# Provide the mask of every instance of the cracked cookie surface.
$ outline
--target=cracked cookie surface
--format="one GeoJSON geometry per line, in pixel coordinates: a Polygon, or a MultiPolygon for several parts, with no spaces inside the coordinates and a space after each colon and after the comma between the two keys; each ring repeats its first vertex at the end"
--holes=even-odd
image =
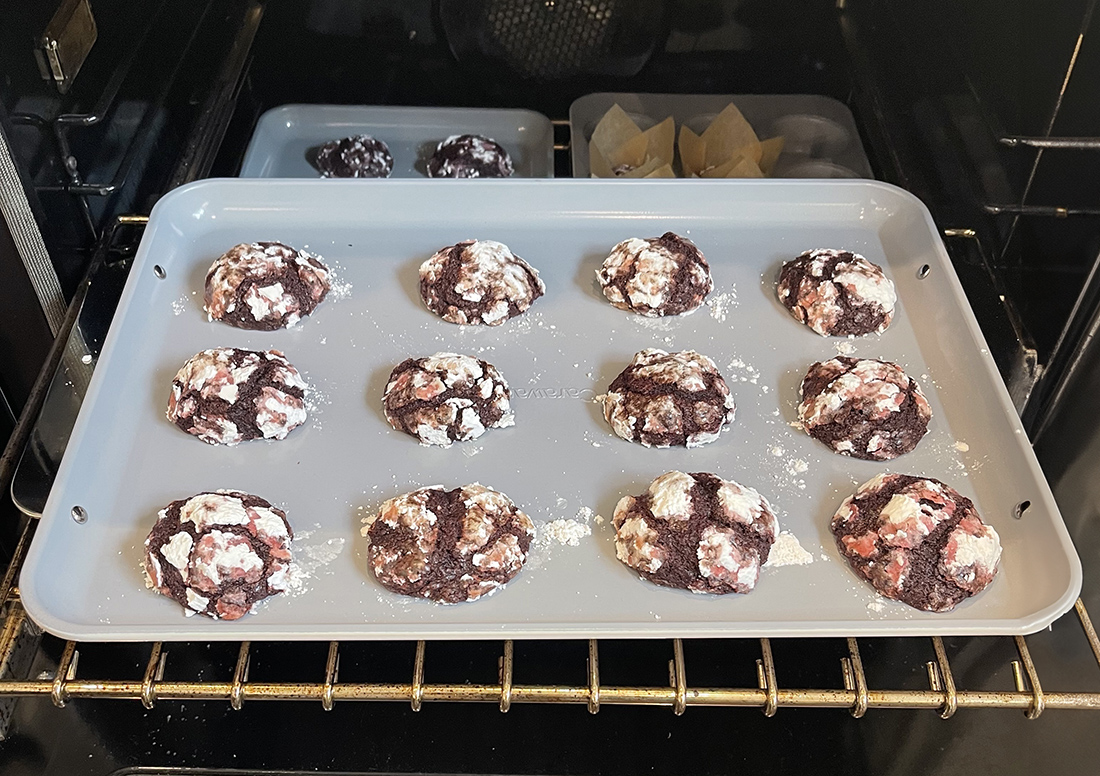
{"type": "Polygon", "coordinates": [[[449,323],[496,326],[526,311],[546,291],[538,271],[503,244],[495,241],[466,240],[438,251],[420,266],[419,292],[427,308],[449,323]]]}
{"type": "Polygon", "coordinates": [[[428,176],[432,178],[489,178],[508,177],[514,174],[513,162],[504,147],[491,138],[470,134],[451,136],[440,142],[426,164],[428,176]]]}
{"type": "Polygon", "coordinates": [[[692,242],[672,232],[667,232],[662,237],[646,239],[631,238],[616,245],[595,274],[606,298],[615,307],[649,317],[683,315],[698,309],[714,286],[706,259],[692,242]]]}
{"type": "Polygon", "coordinates": [[[860,255],[849,251],[832,249],[816,249],[805,252],[782,266],[777,289],[779,300],[796,319],[823,336],[858,336],[885,331],[893,318],[897,297],[893,282],[887,278],[881,268],[860,255]]]}
{"type": "Polygon", "coordinates": [[[315,160],[315,164],[323,178],[388,178],[393,170],[393,158],[387,145],[382,141],[367,135],[354,135],[325,143],[318,149],[315,160]]]}
{"type": "Polygon", "coordinates": [[[278,350],[254,351],[231,348],[217,348],[198,353],[186,362],[173,379],[166,417],[182,430],[210,444],[234,445],[252,439],[283,439],[306,420],[305,398],[307,387],[296,368],[278,350]]]}
{"type": "Polygon", "coordinates": [[[694,351],[668,352],[650,347],[635,354],[629,366],[611,383],[606,394],[599,396],[605,418],[617,436],[650,447],[699,446],[717,439],[723,427],[733,421],[735,406],[727,385],[711,359],[694,351]]]}
{"type": "Polygon", "coordinates": [[[284,512],[261,497],[238,491],[202,492],[189,498],[174,501],[161,511],[145,542],[145,568],[149,587],[181,604],[189,615],[197,613],[216,619],[235,620],[247,614],[257,602],[287,589],[293,533],[284,512]]]}
{"type": "Polygon", "coordinates": [[[716,594],[752,592],[757,582],[761,567],[767,560],[777,535],[777,520],[767,500],[753,489],[708,473],[687,473],[671,471],[655,479],[643,494],[623,497],[616,506],[613,519],[617,558],[649,581],[665,586],[716,594]]]}
{"type": "Polygon", "coordinates": [[[913,450],[927,432],[932,413],[926,398],[917,383],[896,363],[840,356],[811,366],[800,387],[801,401],[798,408],[799,422],[805,431],[840,454],[868,460],[890,460],[913,450]]]}
{"type": "Polygon", "coordinates": [[[304,316],[311,314],[325,298],[330,289],[331,270],[317,256],[277,242],[239,243],[214,261],[206,276],[204,297],[205,309],[210,320],[218,320],[239,328],[257,330],[276,330],[292,326],[304,316]]]}
{"type": "Polygon", "coordinates": [[[441,352],[426,358],[408,359],[397,366],[390,374],[383,399],[386,418],[394,428],[416,437],[422,444],[449,447],[453,442],[477,439],[488,429],[509,427],[516,423],[510,405],[510,389],[504,378],[495,366],[483,360],[460,354],[441,352]]]}
{"type": "Polygon", "coordinates": [[[533,522],[506,495],[476,483],[448,491],[440,486],[422,488],[384,502],[376,513],[364,518],[361,533],[369,542],[369,564],[372,572],[383,586],[396,593],[447,603],[473,601],[498,589],[517,575],[526,561],[534,532],[533,522]]]}
{"type": "Polygon", "coordinates": [[[925,611],[944,612],[985,589],[997,574],[1001,553],[999,537],[994,529],[983,522],[971,501],[936,479],[900,474],[881,474],[862,485],[843,502],[831,521],[831,528],[840,551],[854,570],[881,594],[925,611]]]}

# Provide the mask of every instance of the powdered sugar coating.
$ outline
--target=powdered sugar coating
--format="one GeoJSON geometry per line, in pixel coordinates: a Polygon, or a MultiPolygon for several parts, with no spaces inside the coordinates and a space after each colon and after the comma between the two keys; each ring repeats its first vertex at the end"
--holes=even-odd
{"type": "Polygon", "coordinates": [[[488,362],[460,354],[441,352],[427,358],[406,360],[392,371],[384,393],[383,401],[386,418],[394,428],[418,438],[421,444],[447,447],[456,441],[468,441],[478,438],[489,428],[504,428],[516,424],[510,405],[510,388],[499,370],[488,362]]]}
{"type": "Polygon", "coordinates": [[[704,593],[748,593],[753,589],[778,533],[777,521],[769,503],[757,491],[707,473],[688,474],[672,470],[655,479],[643,495],[623,497],[616,506],[613,522],[616,532],[616,556],[622,562],[657,584],[704,593]]]}
{"type": "Polygon", "coordinates": [[[219,320],[239,328],[265,330],[272,330],[291,326],[313,311],[330,290],[330,271],[317,256],[277,242],[259,242],[237,245],[215,260],[207,274],[205,286],[205,309],[210,320],[219,320]]]}
{"type": "Polygon", "coordinates": [[[856,571],[884,595],[923,610],[938,612],[950,610],[961,601],[985,589],[997,573],[1001,551],[999,538],[995,530],[981,520],[971,501],[938,480],[898,474],[880,474],[860,487],[842,503],[832,520],[832,529],[839,549],[856,571]]]}
{"type": "Polygon", "coordinates": [[[287,589],[287,573],[291,560],[290,546],[293,534],[284,512],[260,497],[238,491],[202,492],[188,499],[175,501],[158,513],[158,519],[145,542],[145,565],[148,585],[157,591],[176,600],[192,614],[197,612],[215,619],[235,620],[249,612],[256,602],[287,589]]]}
{"type": "Polygon", "coordinates": [[[513,163],[504,147],[492,139],[480,135],[464,134],[450,136],[440,142],[432,156],[427,163],[428,176],[434,178],[459,178],[508,177],[514,174],[513,163]]]}
{"type": "Polygon", "coordinates": [[[816,363],[810,367],[800,389],[802,400],[798,408],[799,421],[807,432],[841,454],[868,460],[890,460],[911,451],[927,432],[932,413],[926,398],[917,383],[897,364],[871,359],[862,359],[840,356],[827,361],[816,363]]]}
{"type": "Polygon", "coordinates": [[[393,166],[393,158],[387,146],[383,141],[367,135],[354,135],[326,143],[318,149],[315,162],[323,178],[386,178],[390,176],[393,166]]]}
{"type": "Polygon", "coordinates": [[[495,326],[527,310],[533,302],[544,294],[545,288],[537,270],[515,254],[504,244],[494,241],[467,240],[440,250],[422,264],[419,271],[421,296],[428,308],[448,322],[459,324],[480,324],[495,326]]]}
{"type": "Polygon", "coordinates": [[[386,501],[377,512],[364,518],[361,534],[369,539],[369,564],[380,583],[393,592],[450,603],[474,600],[493,591],[513,578],[526,562],[534,530],[534,523],[504,494],[475,483],[448,492],[438,486],[423,488],[386,501]]]}
{"type": "Polygon", "coordinates": [[[683,315],[698,309],[714,286],[706,259],[691,241],[667,231],[662,237],[646,239],[630,238],[616,245],[595,274],[606,298],[616,307],[650,317],[683,315]]]}
{"type": "Polygon", "coordinates": [[[677,445],[696,447],[717,439],[722,428],[733,420],[735,409],[734,401],[725,382],[711,359],[694,351],[668,352],[652,348],[637,352],[630,365],[611,383],[607,393],[597,398],[602,402],[604,416],[615,434],[627,440],[639,442],[645,446],[666,447],[677,445]]]}
{"type": "Polygon", "coordinates": [[[881,268],[854,252],[832,249],[814,249],[804,253],[783,265],[777,289],[779,299],[795,318],[823,336],[861,335],[885,331],[891,322],[897,298],[893,282],[886,277],[881,268]]]}
{"type": "Polygon", "coordinates": [[[210,444],[235,445],[243,441],[260,438],[283,439],[306,420],[305,398],[307,387],[300,374],[279,350],[253,351],[231,348],[218,348],[200,352],[187,361],[174,377],[166,417],[183,430],[210,444]]]}

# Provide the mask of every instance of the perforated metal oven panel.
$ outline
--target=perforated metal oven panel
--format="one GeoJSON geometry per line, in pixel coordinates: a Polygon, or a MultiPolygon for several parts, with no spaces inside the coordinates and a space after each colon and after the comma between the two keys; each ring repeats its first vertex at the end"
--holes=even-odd
{"type": "Polygon", "coordinates": [[[606,43],[610,36],[609,27],[620,3],[615,0],[594,0],[590,2],[570,2],[566,0],[537,0],[533,2],[516,2],[512,0],[491,0],[484,4],[483,17],[487,34],[522,76],[549,79],[572,75],[586,70],[606,55],[606,43]]]}

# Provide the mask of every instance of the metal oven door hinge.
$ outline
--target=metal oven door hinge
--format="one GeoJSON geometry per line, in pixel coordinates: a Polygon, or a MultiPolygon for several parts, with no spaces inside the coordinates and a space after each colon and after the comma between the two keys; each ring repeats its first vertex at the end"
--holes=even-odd
{"type": "Polygon", "coordinates": [[[59,92],[63,94],[67,92],[91,50],[97,38],[97,28],[88,0],[63,0],[36,44],[35,53],[42,79],[53,81],[59,92]]]}

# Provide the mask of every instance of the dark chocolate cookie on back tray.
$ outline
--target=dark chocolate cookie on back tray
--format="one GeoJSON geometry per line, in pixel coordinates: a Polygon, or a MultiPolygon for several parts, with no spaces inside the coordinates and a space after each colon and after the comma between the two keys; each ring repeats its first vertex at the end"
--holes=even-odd
{"type": "Polygon", "coordinates": [[[314,163],[324,178],[389,178],[393,168],[393,158],[388,147],[383,141],[367,135],[355,135],[324,143],[316,152],[314,163]]]}
{"type": "Polygon", "coordinates": [[[546,290],[537,270],[501,243],[489,240],[467,240],[441,249],[422,264],[419,270],[419,292],[426,306],[445,321],[458,324],[496,326],[526,311],[546,290]]]}
{"type": "Polygon", "coordinates": [[[883,332],[892,321],[897,297],[893,282],[886,277],[882,269],[862,256],[851,251],[831,249],[815,249],[803,253],[783,265],[777,288],[779,300],[795,318],[823,336],[856,336],[883,332]]]}
{"type": "Polygon", "coordinates": [[[514,171],[513,163],[507,151],[496,141],[484,136],[472,134],[451,135],[440,143],[426,164],[428,176],[434,178],[497,178],[513,176],[514,171]]]}
{"type": "Polygon", "coordinates": [[[710,473],[687,473],[671,471],[655,479],[643,494],[623,497],[616,506],[613,519],[617,558],[655,584],[711,594],[750,593],[756,585],[762,565],[767,561],[778,530],[776,518],[767,500],[754,490],[710,473]]]}
{"type": "Polygon", "coordinates": [[[204,301],[209,320],[218,320],[239,328],[259,330],[275,330],[292,326],[304,316],[312,313],[330,291],[331,271],[318,257],[277,242],[239,243],[214,261],[206,276],[204,301]]]}
{"type": "Polygon", "coordinates": [[[831,521],[831,528],[840,551],[855,571],[883,595],[924,611],[945,612],[988,587],[997,573],[1001,554],[1000,540],[996,531],[982,520],[971,501],[937,479],[899,474],[881,474],[862,485],[843,502],[831,521]]]}

